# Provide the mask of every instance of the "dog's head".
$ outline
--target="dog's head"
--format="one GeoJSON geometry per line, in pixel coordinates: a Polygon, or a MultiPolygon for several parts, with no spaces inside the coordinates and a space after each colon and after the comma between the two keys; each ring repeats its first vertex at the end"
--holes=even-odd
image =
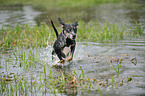
{"type": "Polygon", "coordinates": [[[59,22],[62,26],[64,34],[68,37],[67,38],[74,40],[76,37],[77,30],[78,22],[77,20],[75,23],[71,24],[65,24],[59,17],[58,20],[59,22]]]}

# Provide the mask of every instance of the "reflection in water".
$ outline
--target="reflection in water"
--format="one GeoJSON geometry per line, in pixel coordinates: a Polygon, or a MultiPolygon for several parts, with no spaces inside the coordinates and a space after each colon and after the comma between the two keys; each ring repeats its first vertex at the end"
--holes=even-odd
{"type": "Polygon", "coordinates": [[[13,6],[7,7],[6,5],[6,11],[5,9],[3,10],[0,9],[0,30],[3,26],[3,28],[10,26],[16,26],[18,24],[25,24],[36,25],[36,21],[33,19],[37,18],[35,17],[41,13],[41,12],[36,11],[30,6],[13,6]]]}
{"type": "Polygon", "coordinates": [[[10,6],[5,8],[0,7],[0,29],[2,28],[2,24],[5,27],[9,25],[11,26],[15,26],[17,24],[24,24],[28,23],[31,25],[40,25],[40,23],[44,22],[48,24],[49,26],[50,19],[53,19],[56,25],[57,23],[58,25],[57,18],[60,17],[65,21],[63,22],[72,22],[78,20],[82,20],[86,22],[88,22],[92,20],[97,20],[102,23],[108,21],[106,22],[127,23],[131,24],[133,19],[134,20],[143,23],[144,26],[145,22],[145,10],[144,12],[145,6],[145,2],[138,2],[136,3],[129,3],[109,4],[103,4],[90,7],[86,8],[82,7],[72,8],[73,9],[69,8],[51,9],[43,11],[42,12],[34,10],[31,6],[10,6]]]}
{"type": "Polygon", "coordinates": [[[46,11],[38,16],[36,18],[37,23],[40,24],[40,22],[44,22],[48,24],[49,24],[49,20],[52,19],[58,24],[57,22],[57,18],[60,17],[67,22],[72,22],[76,20],[84,20],[82,21],[88,22],[92,20],[97,20],[102,23],[108,21],[106,22],[127,23],[132,23],[132,20],[137,20],[135,21],[141,22],[145,24],[145,10],[144,12],[145,6],[142,5],[142,3],[137,3],[133,5],[132,3],[129,4],[123,3],[119,4],[104,4],[93,6],[94,7],[82,8],[82,7],[70,9],[55,9],[46,11]]]}

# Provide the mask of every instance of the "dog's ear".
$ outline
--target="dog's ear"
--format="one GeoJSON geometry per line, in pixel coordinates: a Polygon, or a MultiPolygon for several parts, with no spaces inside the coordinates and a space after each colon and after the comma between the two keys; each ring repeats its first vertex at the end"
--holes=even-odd
{"type": "Polygon", "coordinates": [[[73,24],[76,26],[78,26],[78,21],[77,21],[73,24]]]}
{"type": "Polygon", "coordinates": [[[58,19],[59,23],[62,24],[62,27],[65,27],[65,23],[59,18],[58,19]]]}

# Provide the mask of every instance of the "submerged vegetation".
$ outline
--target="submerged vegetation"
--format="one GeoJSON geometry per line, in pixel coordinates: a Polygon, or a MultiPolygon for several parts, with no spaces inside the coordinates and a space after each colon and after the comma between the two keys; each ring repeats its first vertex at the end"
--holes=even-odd
{"type": "MultiPolygon", "coordinates": [[[[0,49],[10,49],[17,46],[22,47],[26,46],[25,47],[27,48],[32,47],[45,47],[52,44],[56,38],[55,33],[52,29],[52,28],[44,24],[40,26],[30,26],[27,24],[28,25],[23,25],[21,26],[17,25],[16,27],[12,28],[2,29],[1,35],[2,37],[2,41],[0,41],[0,49]]],[[[103,24],[102,24],[98,22],[91,22],[87,24],[85,22],[81,21],[79,21],[78,31],[77,36],[77,41],[94,42],[100,42],[104,43],[109,42],[116,42],[120,40],[122,40],[128,37],[136,37],[141,35],[142,33],[143,35],[143,27],[140,25],[136,23],[135,27],[133,28],[130,27],[125,24],[120,24],[120,25],[113,23],[115,24],[111,24],[107,22],[103,24]]],[[[61,27],[58,27],[59,32],[61,32],[61,27]]]]}
{"type": "MultiPolygon", "coordinates": [[[[104,76],[104,79],[92,78],[88,77],[85,73],[83,68],[80,66],[80,71],[79,75],[76,71],[72,70],[71,72],[67,73],[65,73],[65,69],[61,68],[55,68],[58,70],[56,71],[55,72],[53,66],[49,66],[40,61],[37,56],[39,56],[39,54],[37,54],[37,49],[32,49],[27,53],[26,54],[24,50],[15,49],[12,56],[16,56],[14,61],[15,64],[17,62],[22,65],[17,65],[13,64],[13,68],[17,67],[19,66],[20,70],[26,70],[26,72],[16,73],[11,73],[7,71],[6,71],[5,75],[1,75],[4,73],[1,73],[0,78],[0,93],[2,96],[7,95],[31,95],[29,94],[37,95],[39,94],[44,95],[48,95],[52,94],[56,95],[60,93],[70,92],[69,94],[77,95],[77,90],[86,90],[84,91],[91,90],[95,90],[98,94],[102,94],[102,88],[108,88],[112,87],[117,88],[118,86],[127,85],[131,80],[132,82],[132,78],[129,76],[126,77],[118,74],[115,67],[111,67],[114,69],[114,73],[115,75],[106,74],[106,76],[104,76]],[[41,64],[41,71],[33,72],[34,71],[36,66],[40,66],[41,64]],[[30,74],[28,76],[24,75],[26,74],[30,74]],[[32,69],[30,68],[33,67],[32,69]]],[[[11,60],[5,60],[5,66],[6,70],[10,70],[9,68],[9,64],[7,63],[11,63],[11,60]]],[[[117,62],[117,67],[119,62],[120,65],[120,69],[119,67],[118,72],[121,68],[121,61],[117,62]]],[[[116,63],[114,60],[112,64],[112,62],[110,63],[111,65],[116,63]]]]}
{"type": "MultiPolygon", "coordinates": [[[[13,76],[13,79],[10,79],[6,77],[2,77],[1,80],[0,84],[1,86],[1,91],[2,95],[11,95],[9,94],[18,95],[23,95],[38,94],[53,94],[57,95],[59,93],[63,93],[67,90],[68,91],[70,90],[72,95],[73,94],[75,95],[77,94],[77,90],[94,90],[98,91],[98,94],[102,94],[100,86],[101,87],[108,87],[110,86],[115,87],[122,86],[124,83],[125,85],[128,83],[133,79],[130,77],[123,77],[125,76],[120,77],[120,80],[117,80],[117,77],[115,76],[110,77],[106,76],[106,80],[105,81],[101,81],[97,79],[91,79],[84,75],[83,70],[84,69],[80,69],[82,70],[82,74],[80,74],[80,76],[77,75],[75,71],[73,73],[69,74],[64,74],[61,70],[59,75],[54,74],[56,73],[46,73],[45,68],[44,66],[44,74],[39,76],[36,79],[36,77],[32,75],[28,78],[21,76],[23,77],[20,77],[14,74],[10,76],[13,76]],[[45,74],[47,75],[44,75],[45,74]],[[82,77],[83,76],[85,77],[82,77]]],[[[49,71],[51,72],[51,70],[49,71]]]]}

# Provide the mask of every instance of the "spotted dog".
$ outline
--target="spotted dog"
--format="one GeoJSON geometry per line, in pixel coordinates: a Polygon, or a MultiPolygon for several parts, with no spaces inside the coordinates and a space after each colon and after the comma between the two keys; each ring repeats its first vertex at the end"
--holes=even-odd
{"type": "Polygon", "coordinates": [[[59,17],[58,20],[60,24],[61,24],[63,29],[61,33],[59,35],[58,32],[54,25],[52,20],[51,19],[51,24],[56,34],[57,38],[57,39],[54,44],[53,46],[52,57],[54,54],[58,54],[57,55],[60,60],[58,63],[64,63],[65,59],[67,61],[71,61],[73,59],[73,55],[75,50],[76,43],[75,38],[76,40],[76,35],[77,31],[78,21],[77,21],[72,24],[65,24],[59,17]],[[69,50],[69,53],[65,54],[65,52],[63,51],[66,47],[69,48],[70,52],[69,50]]]}

